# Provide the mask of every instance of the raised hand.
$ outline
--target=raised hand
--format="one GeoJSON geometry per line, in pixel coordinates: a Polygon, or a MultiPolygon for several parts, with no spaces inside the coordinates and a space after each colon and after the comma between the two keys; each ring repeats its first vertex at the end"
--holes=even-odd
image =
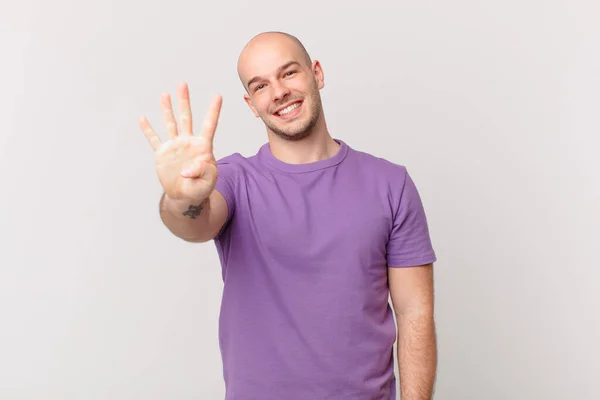
{"type": "Polygon", "coordinates": [[[204,119],[202,130],[199,135],[194,135],[190,102],[189,90],[186,83],[181,83],[177,88],[177,95],[179,102],[179,128],[173,111],[170,95],[165,92],[161,97],[160,101],[164,122],[166,126],[167,140],[163,143],[144,115],[140,117],[139,124],[155,153],[155,164],[158,177],[166,195],[172,199],[189,201],[194,204],[199,204],[209,197],[215,186],[218,175],[216,162],[213,152],[213,142],[222,103],[222,96],[216,95],[213,99],[204,119]]]}

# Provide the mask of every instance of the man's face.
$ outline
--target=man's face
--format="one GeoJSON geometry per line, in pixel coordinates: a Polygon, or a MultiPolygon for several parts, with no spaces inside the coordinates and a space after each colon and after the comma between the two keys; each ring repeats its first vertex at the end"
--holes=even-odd
{"type": "Polygon", "coordinates": [[[244,97],[246,101],[256,116],[261,118],[269,130],[280,137],[287,140],[300,140],[310,135],[321,115],[322,109],[319,89],[323,87],[322,71],[317,60],[309,65],[294,45],[284,41],[283,43],[266,44],[250,50],[245,58],[241,59],[240,72],[248,93],[244,97]]]}

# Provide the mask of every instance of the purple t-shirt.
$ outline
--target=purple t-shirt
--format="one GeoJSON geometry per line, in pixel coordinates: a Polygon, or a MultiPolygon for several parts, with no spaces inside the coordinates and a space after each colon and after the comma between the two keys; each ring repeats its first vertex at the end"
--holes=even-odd
{"type": "Polygon", "coordinates": [[[219,337],[227,400],[394,400],[396,391],[394,370],[396,327],[388,296],[387,267],[404,267],[426,264],[436,261],[420,196],[405,167],[353,149],[342,140],[335,139],[340,145],[338,152],[330,158],[306,164],[287,164],[274,157],[267,142],[254,156],[246,157],[236,153],[218,160],[219,177],[216,188],[225,198],[229,209],[227,222],[215,240],[222,267],[224,286],[219,321],[219,337]]]}

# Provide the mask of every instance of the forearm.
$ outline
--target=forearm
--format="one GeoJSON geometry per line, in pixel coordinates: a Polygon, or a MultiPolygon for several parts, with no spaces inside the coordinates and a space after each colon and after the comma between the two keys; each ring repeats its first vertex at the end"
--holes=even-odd
{"type": "Polygon", "coordinates": [[[211,210],[210,198],[196,204],[186,201],[174,200],[163,194],[160,200],[159,206],[161,219],[165,226],[176,236],[184,240],[192,242],[205,241],[209,237],[211,210]]]}
{"type": "Polygon", "coordinates": [[[437,347],[434,318],[431,312],[423,313],[402,314],[397,317],[398,323],[398,342],[397,346],[398,356],[398,366],[400,378],[400,392],[403,400],[428,400],[432,398],[437,366],[437,347]]]}

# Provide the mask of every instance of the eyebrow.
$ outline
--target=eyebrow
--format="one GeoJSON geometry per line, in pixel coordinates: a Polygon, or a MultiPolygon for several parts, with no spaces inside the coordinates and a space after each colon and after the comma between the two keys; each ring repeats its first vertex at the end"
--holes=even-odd
{"type": "MultiPolygon", "coordinates": [[[[278,72],[280,72],[293,65],[301,66],[300,65],[298,62],[294,61],[290,61],[286,63],[278,68],[278,72]]],[[[249,88],[252,83],[254,83],[254,82],[262,79],[263,78],[259,76],[255,76],[247,82],[247,87],[249,88]]]]}

